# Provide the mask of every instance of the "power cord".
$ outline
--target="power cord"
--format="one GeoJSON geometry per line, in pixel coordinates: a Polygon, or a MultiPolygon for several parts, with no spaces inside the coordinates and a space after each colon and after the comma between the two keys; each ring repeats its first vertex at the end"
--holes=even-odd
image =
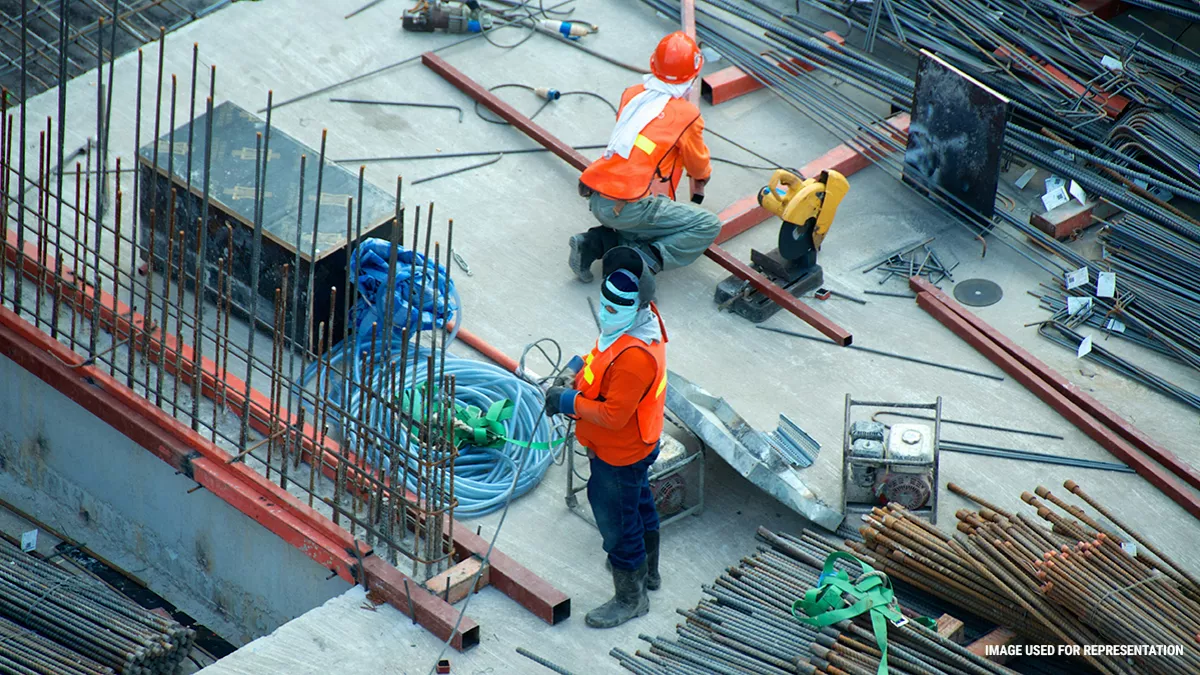
{"type": "MultiPolygon", "coordinates": [[[[511,484],[498,522],[488,547],[482,559],[482,563],[474,575],[468,588],[475,588],[484,569],[488,567],[493,550],[507,517],[519,479],[527,463],[523,462],[517,468],[511,484]]],[[[450,633],[429,670],[429,675],[435,675],[437,666],[449,648],[453,637],[457,632],[475,594],[471,593],[467,597],[450,633]]],[[[552,343],[557,347],[558,343],[550,338],[543,338],[526,347],[522,354],[521,363],[523,364],[526,354],[537,345],[537,349],[542,350],[540,343],[547,341],[552,343]]],[[[546,417],[546,404],[544,401],[530,438],[535,438],[539,426],[546,417]]],[[[559,360],[561,360],[561,348],[559,347],[559,360]]],[[[525,379],[524,373],[517,376],[525,379]]]]}
{"type": "MultiPolygon", "coordinates": [[[[512,88],[518,88],[530,92],[543,99],[541,106],[529,117],[530,121],[535,118],[551,103],[564,97],[575,96],[585,96],[595,98],[605,103],[615,115],[618,109],[609,101],[601,95],[591,91],[579,90],[560,92],[556,90],[547,88],[537,88],[519,83],[502,83],[489,88],[490,93],[501,89],[512,88]]],[[[498,118],[492,118],[484,114],[480,102],[476,101],[475,110],[477,116],[484,121],[502,126],[510,124],[506,121],[498,118]]]]}
{"type": "MultiPolygon", "coordinates": [[[[503,83],[489,87],[488,92],[494,92],[502,89],[517,88],[533,93],[543,101],[536,111],[529,116],[530,121],[534,119],[555,101],[571,96],[585,96],[602,101],[612,112],[614,116],[618,114],[618,108],[602,95],[588,90],[573,90],[560,92],[549,88],[539,88],[520,83],[503,83]]],[[[766,166],[753,165],[715,156],[709,157],[712,161],[750,170],[763,171],[771,171],[777,169],[783,169],[796,173],[795,167],[787,167],[754,151],[742,144],[709,128],[706,132],[742,151],[766,162],[766,166]]],[[[505,126],[510,124],[505,120],[491,117],[485,114],[480,102],[474,103],[476,116],[489,123],[505,126]]]]}

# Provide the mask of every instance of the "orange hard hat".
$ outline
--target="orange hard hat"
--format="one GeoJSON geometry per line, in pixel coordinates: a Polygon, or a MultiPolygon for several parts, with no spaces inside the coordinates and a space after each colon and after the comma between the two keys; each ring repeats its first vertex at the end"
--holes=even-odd
{"type": "Polygon", "coordinates": [[[680,84],[690,81],[700,72],[704,61],[700,49],[694,40],[682,31],[676,31],[663,38],[657,46],[650,60],[650,70],[655,77],[667,83],[680,84]]]}

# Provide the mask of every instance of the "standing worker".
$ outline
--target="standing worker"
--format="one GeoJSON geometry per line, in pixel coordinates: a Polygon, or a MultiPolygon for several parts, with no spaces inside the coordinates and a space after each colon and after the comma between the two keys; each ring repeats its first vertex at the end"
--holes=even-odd
{"type": "Polygon", "coordinates": [[[647,590],[656,590],[662,585],[659,573],[659,521],[648,479],[650,467],[657,458],[664,417],[666,384],[665,329],[654,304],[655,280],[639,251],[624,246],[611,249],[603,258],[603,280],[601,286],[600,334],[592,351],[583,359],[575,357],[546,395],[546,415],[563,414],[576,419],[575,433],[577,441],[588,450],[591,472],[586,491],[610,563],[615,591],[613,599],[586,614],[585,623],[596,628],[611,628],[649,612],[647,590]]]}
{"type": "Polygon", "coordinates": [[[703,139],[704,124],[699,109],[687,98],[704,61],[696,42],[681,31],[662,38],[650,60],[651,74],[644,77],[644,83],[624,90],[617,119],[604,154],[583,172],[579,187],[581,196],[588,197],[590,210],[601,225],[570,238],[569,265],[580,281],[592,282],[591,265],[615,245],[628,245],[640,250],[654,272],[686,266],[699,257],[714,240],[722,227],[718,216],[700,207],[712,169],[708,149],[703,139]],[[684,168],[690,177],[692,203],[673,202],[684,168]]]}

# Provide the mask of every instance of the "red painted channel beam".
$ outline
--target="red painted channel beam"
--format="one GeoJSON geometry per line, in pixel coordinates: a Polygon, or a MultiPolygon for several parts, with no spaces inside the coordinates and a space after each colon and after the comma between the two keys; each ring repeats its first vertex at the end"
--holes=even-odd
{"type": "Polygon", "coordinates": [[[1080,9],[1106,21],[1110,20],[1118,14],[1126,9],[1125,3],[1118,0],[1075,0],[1074,4],[1080,9]]]}
{"type": "Polygon", "coordinates": [[[1200,472],[1155,443],[1122,418],[1068,381],[1060,374],[1030,354],[923,279],[914,277],[909,280],[910,286],[917,294],[917,304],[936,319],[1023,385],[1195,517],[1200,519],[1200,496],[1193,488],[1200,488],[1200,472]]]}
{"type": "Polygon", "coordinates": [[[479,84],[452,66],[442,58],[431,52],[427,52],[422,55],[423,64],[473,99],[486,106],[494,113],[581,172],[590,164],[589,160],[575,149],[566,144],[479,84]]]}
{"type": "MultiPolygon", "coordinates": [[[[761,89],[765,86],[756,79],[735,66],[731,66],[703,77],[701,81],[701,96],[714,106],[761,89]]],[[[792,57],[791,62],[794,67],[807,72],[815,71],[816,65],[802,59],[792,57]]],[[[841,46],[845,44],[845,38],[833,31],[828,31],[823,34],[841,46]]],[[[776,64],[791,73],[792,68],[783,64],[776,64]]],[[[825,45],[832,49],[833,45],[825,45]]]]}
{"type": "MultiPolygon", "coordinates": [[[[1088,99],[1101,106],[1104,110],[1108,117],[1115,119],[1121,115],[1124,110],[1130,103],[1129,99],[1120,95],[1111,95],[1103,90],[1094,89],[1079,82],[1071,75],[1037,58],[1029,57],[1022,52],[1020,53],[1033,61],[1049,76],[1077,95],[1082,96],[1086,95],[1088,99]]],[[[995,56],[1008,62],[1017,72],[1025,73],[1035,79],[1040,79],[1036,73],[1032,73],[1015,59],[1010,51],[1003,47],[998,47],[994,51],[995,56]]]]}
{"type": "MultiPolygon", "coordinates": [[[[888,149],[881,147],[877,139],[870,137],[861,137],[853,141],[839,145],[800,169],[801,178],[818,176],[822,170],[835,170],[847,177],[871,165],[873,161],[888,153],[888,149]]],[[[721,244],[769,219],[772,215],[758,205],[758,195],[754,194],[736,201],[719,214],[723,227],[714,243],[721,244]]],[[[901,113],[887,119],[883,129],[890,129],[892,138],[901,143],[906,139],[910,123],[909,113],[901,113]]]]}
{"type": "MultiPolygon", "coordinates": [[[[464,74],[433,53],[428,52],[422,55],[422,60],[425,65],[472,98],[487,107],[502,118],[578,170],[583,171],[590,164],[586,158],[464,74]]],[[[705,255],[733,274],[747,281],[759,291],[840,345],[847,346],[853,341],[850,333],[799,300],[747,265],[713,244],[706,250],[705,255]]]]}

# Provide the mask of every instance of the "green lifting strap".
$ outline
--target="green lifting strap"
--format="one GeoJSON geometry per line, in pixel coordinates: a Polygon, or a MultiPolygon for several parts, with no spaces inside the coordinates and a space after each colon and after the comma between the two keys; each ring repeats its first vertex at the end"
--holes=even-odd
{"type": "MultiPolygon", "coordinates": [[[[501,448],[508,443],[524,448],[540,451],[546,451],[563,444],[566,439],[558,439],[547,442],[530,442],[507,437],[504,423],[512,417],[515,411],[515,403],[507,398],[494,401],[485,412],[478,407],[455,402],[455,417],[462,424],[456,424],[454,430],[455,446],[459,448],[466,446],[501,448]]],[[[413,411],[422,411],[427,388],[423,383],[415,390],[405,390],[401,400],[401,410],[408,410],[411,403],[413,411]]]]}
{"type": "Polygon", "coordinates": [[[820,628],[859,616],[865,612],[869,612],[875,637],[882,656],[877,671],[877,675],[887,675],[887,621],[900,625],[906,622],[895,599],[889,578],[849,553],[836,551],[827,557],[816,587],[805,592],[804,598],[794,602],[791,609],[793,616],[800,622],[820,628]],[[839,560],[853,561],[861,567],[863,573],[856,583],[851,582],[845,571],[835,569],[835,563],[839,560]],[[848,595],[854,599],[853,604],[846,606],[842,595],[848,595]],[[804,617],[797,612],[798,608],[803,610],[804,617]]]}

